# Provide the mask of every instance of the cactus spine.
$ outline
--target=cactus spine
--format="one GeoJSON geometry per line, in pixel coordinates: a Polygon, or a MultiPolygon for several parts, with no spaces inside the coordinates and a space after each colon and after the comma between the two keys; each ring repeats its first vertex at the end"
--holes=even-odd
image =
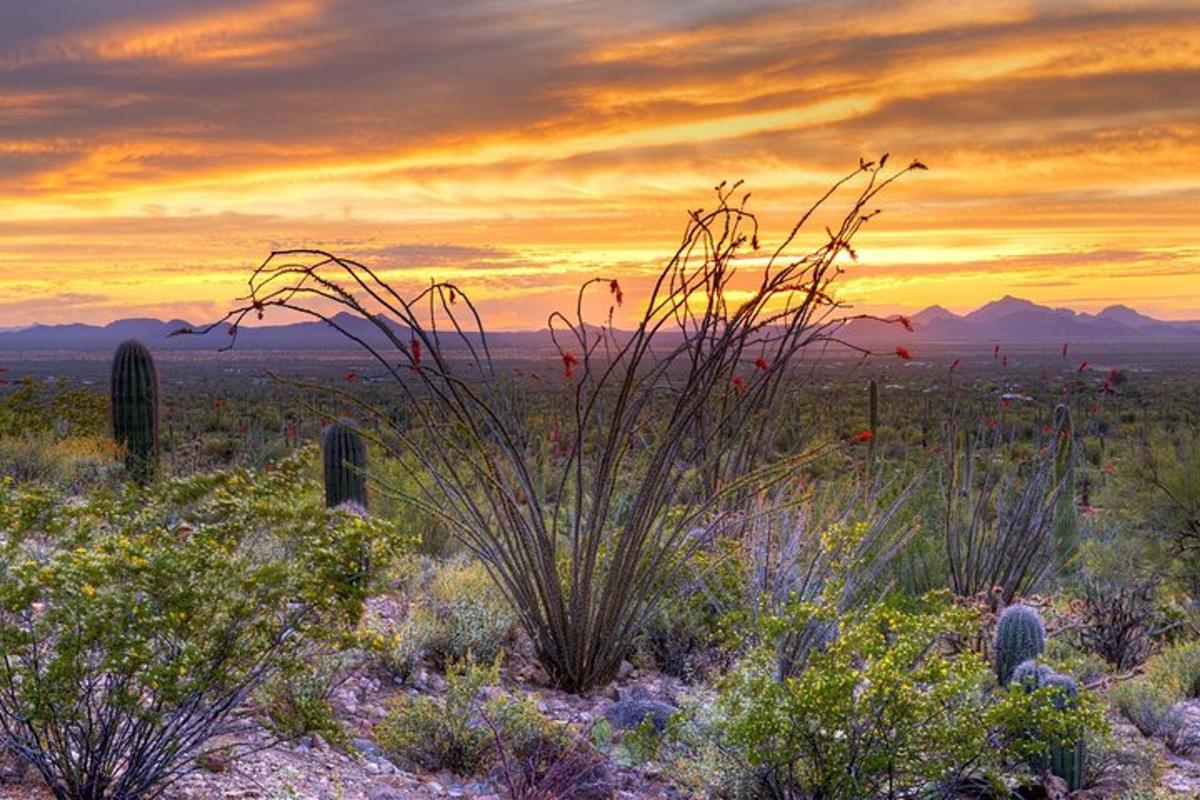
{"type": "Polygon", "coordinates": [[[333,507],[349,502],[354,503],[366,509],[368,504],[366,477],[367,460],[366,448],[362,439],[351,420],[341,419],[329,425],[324,434],[322,446],[323,456],[326,506],[333,507]]]}
{"type": "Polygon", "coordinates": [[[1007,607],[1001,614],[995,632],[994,647],[995,669],[998,680],[1002,686],[1007,686],[1018,666],[1027,660],[1036,659],[1043,652],[1045,639],[1045,629],[1039,614],[1036,610],[1028,606],[1018,604],[1007,607]]]}
{"type": "Polygon", "coordinates": [[[135,339],[120,344],[112,359],[110,385],[110,410],[114,439],[124,449],[127,474],[138,483],[145,484],[154,479],[158,469],[159,443],[159,385],[155,363],[148,349],[135,339]]]}

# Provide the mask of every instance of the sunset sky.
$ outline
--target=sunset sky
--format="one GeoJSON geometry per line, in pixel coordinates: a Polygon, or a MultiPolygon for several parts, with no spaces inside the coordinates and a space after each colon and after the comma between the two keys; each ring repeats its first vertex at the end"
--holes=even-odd
{"type": "Polygon", "coordinates": [[[1200,3],[1133,2],[665,2],[514,0],[41,0],[0,3],[0,328],[36,322],[107,321],[128,315],[211,319],[243,291],[249,268],[278,246],[319,246],[366,260],[406,287],[451,277],[479,298],[493,328],[538,327],[586,276],[616,275],[631,299],[678,242],[687,209],[711,204],[711,187],[723,179],[746,179],[768,243],[782,236],[798,209],[863,156],[929,163],[886,197],[879,222],[862,234],[841,295],[864,309],[908,311],[936,302],[961,312],[1007,293],[1087,311],[1120,302],[1168,318],[1200,318],[1200,3]]]}

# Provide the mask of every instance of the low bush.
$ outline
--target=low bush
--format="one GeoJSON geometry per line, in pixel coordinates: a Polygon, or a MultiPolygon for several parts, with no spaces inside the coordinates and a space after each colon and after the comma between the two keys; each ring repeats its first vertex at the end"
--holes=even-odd
{"type": "Polygon", "coordinates": [[[342,745],[348,741],[347,735],[335,715],[328,699],[344,675],[344,659],[321,653],[314,653],[301,660],[289,664],[264,685],[257,697],[272,730],[281,736],[292,739],[317,733],[330,743],[342,745]]]}
{"type": "Polygon", "coordinates": [[[446,691],[442,697],[400,695],[382,723],[375,728],[376,739],[387,752],[406,764],[430,770],[446,770],[465,776],[480,774],[496,757],[495,740],[498,736],[510,747],[517,749],[545,732],[547,723],[532,703],[507,697],[486,697],[484,690],[499,683],[499,663],[484,666],[469,661],[450,664],[446,675],[446,691]]]}
{"type": "Polygon", "coordinates": [[[1169,715],[1173,706],[1181,700],[1200,696],[1200,642],[1190,642],[1171,646],[1152,657],[1145,663],[1144,674],[1133,680],[1119,685],[1111,692],[1112,699],[1119,711],[1145,735],[1167,735],[1170,727],[1169,715]]]}
{"type": "Polygon", "coordinates": [[[511,608],[496,588],[480,563],[456,559],[440,567],[425,585],[412,587],[415,597],[405,618],[390,629],[376,623],[366,632],[367,646],[381,656],[383,663],[393,675],[406,679],[418,663],[425,659],[441,669],[454,662],[470,658],[488,663],[498,658],[516,631],[517,621],[511,608]]]}
{"type": "Polygon", "coordinates": [[[230,714],[280,668],[356,625],[363,605],[363,552],[386,539],[384,528],[372,521],[322,508],[297,459],[265,472],[232,471],[167,482],[150,488],[96,493],[86,498],[68,498],[49,490],[19,490],[0,484],[0,653],[0,725],[5,740],[40,772],[60,800],[129,800],[152,796],[214,748],[213,737],[226,731],[230,714]]]}

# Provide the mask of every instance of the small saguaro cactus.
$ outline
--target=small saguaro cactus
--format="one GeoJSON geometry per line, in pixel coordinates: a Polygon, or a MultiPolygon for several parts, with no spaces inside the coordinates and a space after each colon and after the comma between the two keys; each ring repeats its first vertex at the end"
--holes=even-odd
{"type": "Polygon", "coordinates": [[[159,450],[159,385],[155,363],[148,349],[137,340],[129,340],[119,345],[112,360],[110,386],[110,410],[114,440],[124,449],[127,474],[141,485],[150,482],[157,474],[159,450]]]}
{"type": "MultiPolygon", "coordinates": [[[[1081,788],[1086,758],[1085,741],[1081,738],[1071,742],[1051,742],[1050,747],[1050,771],[1065,781],[1069,791],[1074,792],[1081,788]]],[[[1042,686],[1053,691],[1052,701],[1058,710],[1064,711],[1075,706],[1078,700],[1079,688],[1075,680],[1067,675],[1053,673],[1042,682],[1042,686]]]]}
{"type": "Polygon", "coordinates": [[[1045,638],[1045,628],[1038,612],[1031,607],[1019,604],[1015,604],[1004,609],[1000,616],[995,632],[994,647],[995,671],[1001,686],[1007,686],[1017,667],[1027,660],[1035,659],[1043,653],[1045,638]]]}
{"type": "Polygon", "coordinates": [[[347,419],[340,419],[328,426],[325,431],[322,443],[326,505],[331,508],[349,502],[367,509],[368,499],[366,476],[367,460],[365,445],[353,422],[347,419]]]}

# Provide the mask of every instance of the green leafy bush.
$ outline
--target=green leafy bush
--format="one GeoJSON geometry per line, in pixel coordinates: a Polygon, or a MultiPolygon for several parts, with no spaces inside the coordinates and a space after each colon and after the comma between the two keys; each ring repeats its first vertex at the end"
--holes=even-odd
{"type": "MultiPolygon", "coordinates": [[[[973,632],[980,623],[976,611],[951,604],[943,592],[916,599],[890,599],[838,614],[838,631],[824,647],[811,653],[802,672],[779,676],[770,647],[758,649],[724,681],[707,734],[726,766],[709,772],[735,776],[733,794],[773,798],[816,797],[839,800],[904,796],[924,792],[949,796],[957,787],[995,783],[1001,768],[1045,752],[1048,743],[1074,742],[1102,724],[1097,706],[1089,696],[1071,705],[1053,702],[1048,692],[997,691],[988,665],[973,652],[955,652],[949,643],[973,632]]],[[[836,612],[819,602],[800,605],[769,624],[788,630],[801,629],[836,612]]]]}
{"type": "Polygon", "coordinates": [[[292,739],[311,734],[319,734],[327,741],[342,745],[349,740],[329,703],[329,696],[344,673],[342,659],[327,654],[313,653],[307,657],[286,665],[264,685],[258,696],[259,702],[265,713],[270,727],[281,736],[292,739]]]}
{"type": "MultiPolygon", "coordinates": [[[[946,636],[967,633],[977,621],[973,613],[931,596],[908,608],[896,603],[880,603],[843,617],[839,635],[822,651],[810,655],[806,669],[793,676],[777,680],[771,651],[759,652],[732,674],[720,691],[718,735],[748,768],[757,785],[754,794],[770,797],[868,798],[956,778],[976,766],[989,748],[986,726],[979,724],[986,711],[984,688],[988,681],[988,665],[970,652],[953,658],[937,644],[946,636]]],[[[822,611],[810,605],[778,623],[794,628],[806,625],[822,611]]]]}
{"type": "Polygon", "coordinates": [[[366,633],[368,648],[381,655],[386,667],[396,676],[407,677],[418,662],[427,659],[439,668],[469,658],[489,663],[498,658],[516,630],[517,621],[512,609],[479,562],[457,559],[441,566],[425,586],[413,589],[416,596],[406,617],[391,629],[375,624],[366,633]]]}
{"type": "Polygon", "coordinates": [[[484,690],[499,683],[499,662],[484,667],[472,661],[450,663],[446,676],[446,691],[442,697],[400,695],[385,719],[376,727],[375,734],[380,745],[392,755],[410,765],[431,770],[448,770],[460,775],[474,775],[482,771],[496,755],[495,742],[498,737],[510,747],[520,750],[522,744],[546,732],[547,723],[532,703],[507,697],[485,697],[484,690]]]}
{"type": "Polygon", "coordinates": [[[71,499],[56,492],[0,485],[0,651],[6,656],[0,675],[0,721],[6,741],[41,773],[62,800],[150,797],[211,749],[212,737],[224,731],[231,712],[284,665],[314,645],[351,629],[362,612],[362,553],[387,539],[377,522],[321,508],[315,487],[303,480],[300,462],[292,459],[267,472],[231,471],[71,499]]]}

